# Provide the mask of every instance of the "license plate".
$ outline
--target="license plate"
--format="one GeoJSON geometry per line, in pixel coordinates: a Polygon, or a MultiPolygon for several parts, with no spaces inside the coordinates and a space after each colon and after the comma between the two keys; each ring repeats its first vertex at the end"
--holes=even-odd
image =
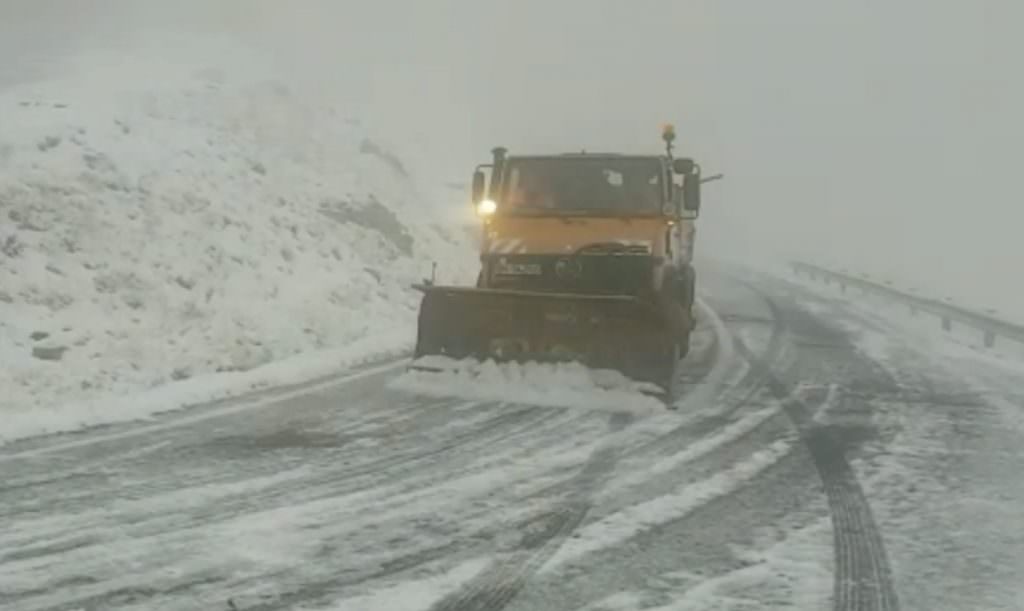
{"type": "Polygon", "coordinates": [[[496,272],[501,275],[541,275],[543,270],[541,264],[537,263],[505,263],[496,266],[496,272]]]}
{"type": "Polygon", "coordinates": [[[545,321],[557,324],[576,324],[578,320],[574,312],[545,312],[544,317],[545,321]]]}

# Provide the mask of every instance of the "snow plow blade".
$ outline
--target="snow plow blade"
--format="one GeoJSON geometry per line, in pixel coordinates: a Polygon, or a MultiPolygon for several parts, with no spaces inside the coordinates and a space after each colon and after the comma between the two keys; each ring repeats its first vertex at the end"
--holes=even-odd
{"type": "Polygon", "coordinates": [[[416,285],[423,295],[420,309],[415,357],[442,356],[458,360],[466,359],[525,362],[529,361],[546,362],[574,361],[595,369],[613,369],[636,381],[652,383],[670,394],[678,356],[667,325],[656,306],[632,296],[537,292],[483,288],[416,285]]]}

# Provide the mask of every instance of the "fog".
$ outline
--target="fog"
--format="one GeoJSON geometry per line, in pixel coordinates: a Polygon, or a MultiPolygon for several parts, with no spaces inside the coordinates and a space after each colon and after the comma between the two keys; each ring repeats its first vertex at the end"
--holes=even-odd
{"type": "Polygon", "coordinates": [[[826,3],[819,0],[607,2],[592,0],[493,2],[443,0],[390,2],[378,1],[73,2],[0,0],[0,88],[81,68],[96,49],[119,49],[126,54],[165,33],[179,34],[178,43],[146,50],[172,60],[217,66],[224,58],[198,56],[186,38],[227,40],[252,50],[252,61],[269,66],[307,93],[341,104],[409,138],[434,161],[431,171],[462,178],[498,143],[517,151],[614,150],[658,152],[660,124],[674,121],[680,134],[679,151],[699,159],[707,171],[727,173],[727,180],[708,186],[700,232],[701,252],[758,262],[793,256],[883,276],[936,295],[949,295],[971,305],[999,307],[1009,316],[1024,319],[1024,292],[1016,280],[1024,249],[1018,234],[1024,222],[1017,166],[1024,127],[1023,43],[1017,35],[1024,7],[1015,1],[905,0],[900,2],[826,3]]]}

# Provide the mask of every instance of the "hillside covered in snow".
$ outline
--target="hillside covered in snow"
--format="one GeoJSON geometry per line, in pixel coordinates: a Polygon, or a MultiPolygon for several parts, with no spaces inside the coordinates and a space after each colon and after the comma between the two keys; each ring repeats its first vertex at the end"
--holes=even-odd
{"type": "MultiPolygon", "coordinates": [[[[413,342],[418,295],[409,285],[430,274],[432,261],[445,281],[470,279],[474,263],[465,229],[433,216],[409,165],[369,127],[339,108],[311,103],[281,82],[209,69],[161,73],[159,78],[99,81],[93,78],[36,83],[0,92],[0,389],[0,411],[7,419],[0,440],[46,430],[46,413],[78,414],[82,422],[134,417],[177,406],[183,399],[128,406],[119,417],[110,405],[151,389],[202,387],[198,399],[219,380],[302,354],[321,373],[353,359],[406,348],[413,342]]],[[[248,388],[274,380],[249,373],[242,386],[248,388]]],[[[67,429],[68,417],[53,419],[67,429]]]]}

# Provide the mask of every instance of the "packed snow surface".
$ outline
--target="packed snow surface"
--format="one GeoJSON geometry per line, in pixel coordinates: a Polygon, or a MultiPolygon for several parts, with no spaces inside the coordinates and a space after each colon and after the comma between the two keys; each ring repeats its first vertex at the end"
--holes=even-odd
{"type": "Polygon", "coordinates": [[[444,596],[453,592],[485,569],[490,562],[485,559],[473,559],[458,566],[446,573],[417,580],[398,583],[389,588],[379,590],[365,596],[342,600],[330,611],[426,611],[444,596]]]}
{"type": "Polygon", "coordinates": [[[545,566],[543,570],[550,571],[563,564],[600,550],[624,543],[639,533],[665,523],[685,516],[714,499],[729,494],[778,461],[792,450],[792,440],[780,440],[763,450],[758,451],[745,461],[707,479],[685,487],[675,492],[624,509],[601,519],[578,530],[571,539],[565,543],[545,566]]]}
{"type": "MultiPolygon", "coordinates": [[[[148,62],[143,71],[119,64],[116,70],[23,86],[0,94],[0,269],[0,413],[19,416],[17,428],[0,427],[0,439],[102,422],[108,400],[200,377],[209,392],[185,392],[183,401],[162,402],[160,410],[218,394],[212,374],[250,372],[266,364],[319,351],[336,367],[361,355],[392,352],[412,344],[418,298],[409,285],[430,274],[432,261],[444,281],[464,281],[474,264],[463,228],[439,225],[414,182],[412,170],[373,132],[338,108],[317,105],[282,83],[251,71],[157,69],[148,62]]],[[[265,380],[250,376],[244,389],[278,381],[280,371],[265,380]]],[[[294,370],[288,381],[303,377],[294,370]]]]}

